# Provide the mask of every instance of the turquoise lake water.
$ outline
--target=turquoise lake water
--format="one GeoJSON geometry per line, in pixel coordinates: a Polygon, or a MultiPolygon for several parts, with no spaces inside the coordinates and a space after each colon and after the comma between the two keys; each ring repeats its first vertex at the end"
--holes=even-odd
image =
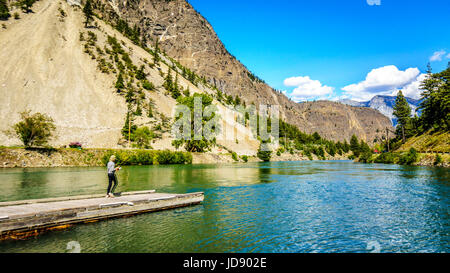
{"type": "MultiPolygon", "coordinates": [[[[0,252],[67,252],[67,244],[72,241],[79,242],[82,252],[146,253],[211,252],[269,253],[340,252],[449,252],[450,232],[450,175],[448,169],[374,164],[361,164],[348,161],[316,161],[312,162],[283,162],[236,164],[169,166],[146,166],[124,167],[118,176],[120,184],[117,191],[134,191],[155,189],[160,192],[177,193],[205,191],[205,200],[202,205],[71,227],[67,230],[51,232],[22,241],[0,241],[0,252]]],[[[107,180],[104,168],[43,168],[37,169],[0,169],[0,202],[4,201],[102,193],[106,192],[107,180]]]]}

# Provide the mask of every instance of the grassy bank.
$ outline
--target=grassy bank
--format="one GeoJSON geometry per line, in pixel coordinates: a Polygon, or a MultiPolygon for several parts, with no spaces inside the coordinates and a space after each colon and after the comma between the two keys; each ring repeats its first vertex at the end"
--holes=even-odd
{"type": "Polygon", "coordinates": [[[408,151],[413,148],[422,153],[450,153],[450,132],[432,132],[430,131],[422,135],[412,137],[407,140],[405,144],[401,145],[401,147],[397,151],[402,152],[408,151]]]}
{"type": "Polygon", "coordinates": [[[111,155],[117,156],[117,163],[122,166],[131,165],[157,165],[180,164],[192,164],[192,154],[183,152],[144,150],[124,150],[102,149],[76,149],[66,148],[62,149],[46,148],[34,148],[30,149],[18,148],[6,148],[0,148],[0,167],[4,167],[8,168],[15,167],[44,167],[87,166],[105,166],[111,155]]]}
{"type": "Polygon", "coordinates": [[[434,153],[420,153],[416,151],[413,147],[408,151],[399,151],[387,153],[379,154],[380,155],[375,154],[368,156],[364,156],[364,155],[359,158],[359,162],[368,163],[376,163],[391,164],[408,165],[427,166],[450,167],[450,154],[434,153]]]}
{"type": "MultiPolygon", "coordinates": [[[[374,154],[371,152],[362,153],[357,160],[358,161],[364,163],[380,163],[389,164],[410,165],[429,166],[450,167],[450,132],[442,131],[433,132],[431,130],[426,133],[408,138],[406,142],[403,145],[401,138],[391,143],[391,148],[396,149],[393,151],[380,154],[374,154]]],[[[386,147],[382,147],[380,150],[386,149],[386,147]]]]}

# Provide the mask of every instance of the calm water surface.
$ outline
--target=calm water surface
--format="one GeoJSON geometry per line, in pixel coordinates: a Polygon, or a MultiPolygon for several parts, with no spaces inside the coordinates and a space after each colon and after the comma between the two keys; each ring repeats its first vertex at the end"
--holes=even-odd
{"type": "MultiPolygon", "coordinates": [[[[448,169],[386,165],[367,165],[344,161],[340,162],[323,161],[319,162],[291,162],[178,166],[154,166],[126,167],[118,174],[120,185],[117,191],[131,191],[155,189],[160,192],[181,193],[205,191],[205,201],[203,205],[84,225],[78,225],[66,230],[49,233],[28,240],[0,242],[0,252],[66,252],[67,242],[79,241],[82,252],[271,252],[369,252],[376,248],[383,252],[449,252],[450,232],[449,210],[450,200],[450,175],[448,169]]],[[[107,181],[104,168],[58,168],[54,169],[14,169],[0,170],[0,201],[4,201],[102,193],[106,191],[107,181]]]]}

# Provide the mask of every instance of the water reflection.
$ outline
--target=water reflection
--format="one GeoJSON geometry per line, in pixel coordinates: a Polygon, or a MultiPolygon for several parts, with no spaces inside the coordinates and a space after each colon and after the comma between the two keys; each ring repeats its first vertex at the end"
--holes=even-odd
{"type": "MultiPolygon", "coordinates": [[[[50,233],[28,241],[0,243],[0,252],[64,252],[66,243],[73,240],[80,241],[83,252],[365,252],[369,241],[379,242],[383,252],[449,252],[449,174],[447,169],[369,164],[357,164],[350,162],[324,162],[275,162],[269,163],[178,166],[125,167],[119,174],[120,191],[156,189],[161,192],[181,192],[205,191],[205,202],[199,206],[74,227],[66,231],[50,233]]],[[[107,183],[104,168],[85,168],[63,169],[0,170],[1,185],[0,200],[11,200],[104,192],[107,183]]]]}

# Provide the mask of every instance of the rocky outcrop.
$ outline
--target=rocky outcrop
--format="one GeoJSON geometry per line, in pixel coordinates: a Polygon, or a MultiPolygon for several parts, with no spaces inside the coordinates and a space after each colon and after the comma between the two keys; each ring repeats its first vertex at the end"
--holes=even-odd
{"type": "MultiPolygon", "coordinates": [[[[0,29],[0,89],[2,93],[0,100],[0,145],[20,145],[20,141],[3,133],[20,120],[19,113],[25,110],[44,113],[52,117],[57,128],[56,137],[50,144],[56,147],[65,146],[71,142],[77,141],[89,148],[123,148],[121,132],[128,109],[124,97],[118,94],[114,86],[118,76],[114,72],[104,73],[100,70],[102,56],[108,35],[117,37],[123,44],[133,62],[139,67],[152,58],[150,54],[133,43],[104,22],[96,19],[97,28],[84,29],[82,10],[69,5],[71,1],[40,0],[34,4],[32,13],[22,15],[20,20],[11,19],[5,22],[6,28],[0,29]],[[100,51],[93,46],[90,54],[86,53],[86,42],[81,39],[82,33],[86,38],[88,30],[98,37],[97,45],[100,51]]],[[[369,108],[360,109],[332,102],[314,102],[297,104],[252,75],[242,64],[229,54],[215,33],[211,25],[184,0],[161,1],[153,0],[140,0],[119,1],[95,0],[94,4],[97,14],[108,22],[118,17],[127,20],[130,24],[139,26],[150,47],[157,40],[164,51],[228,94],[238,96],[247,103],[280,105],[281,117],[308,133],[317,132],[326,138],[336,140],[348,139],[354,134],[371,143],[389,124],[389,120],[377,111],[369,108]]],[[[154,91],[144,92],[146,105],[152,102],[158,114],[155,118],[137,118],[136,125],[155,128],[162,120],[162,116],[173,118],[173,111],[176,101],[168,95],[163,86],[163,74],[167,72],[169,66],[151,67],[146,64],[147,79],[156,86],[154,91]]],[[[255,155],[259,145],[257,141],[237,141],[218,143],[240,154],[255,155]]],[[[165,134],[151,146],[156,149],[173,149],[170,136],[165,134]]],[[[178,83],[192,92],[214,92],[202,86],[197,87],[181,76],[178,83]]],[[[224,112],[225,107],[219,104],[219,111],[224,112]]],[[[230,126],[234,125],[232,121],[226,121],[230,126]]]]}
{"type": "Polygon", "coordinates": [[[326,108],[334,111],[328,113],[320,107],[325,103],[308,103],[309,107],[293,102],[283,94],[275,90],[256,77],[241,63],[228,52],[207,20],[200,15],[191,5],[184,0],[161,1],[155,0],[126,0],[122,1],[104,0],[97,0],[96,5],[99,14],[106,20],[114,21],[118,18],[125,20],[132,26],[137,25],[150,46],[158,41],[160,47],[170,56],[191,69],[225,93],[234,96],[238,96],[248,104],[254,103],[257,105],[261,104],[280,105],[281,115],[286,121],[297,126],[307,132],[318,132],[322,135],[335,140],[349,139],[353,132],[359,137],[371,141],[376,136],[377,132],[391,126],[387,119],[374,110],[364,110],[352,109],[343,105],[328,103],[326,108]],[[338,121],[333,118],[338,115],[342,119],[338,121]]]}

